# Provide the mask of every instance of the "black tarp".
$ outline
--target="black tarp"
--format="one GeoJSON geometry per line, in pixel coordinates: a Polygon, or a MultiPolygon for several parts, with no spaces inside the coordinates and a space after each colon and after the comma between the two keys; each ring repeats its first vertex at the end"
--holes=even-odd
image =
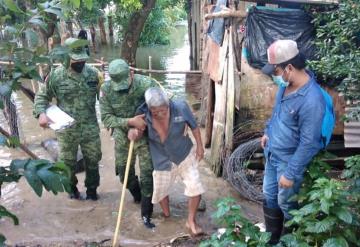
{"type": "Polygon", "coordinates": [[[248,61],[248,62],[252,67],[261,68],[267,63],[267,49],[272,42],[281,39],[290,39],[296,41],[301,52],[309,59],[310,59],[314,56],[315,48],[313,41],[315,37],[315,30],[313,25],[311,16],[302,10],[294,9],[290,9],[253,7],[249,10],[246,22],[245,45],[248,61]]]}

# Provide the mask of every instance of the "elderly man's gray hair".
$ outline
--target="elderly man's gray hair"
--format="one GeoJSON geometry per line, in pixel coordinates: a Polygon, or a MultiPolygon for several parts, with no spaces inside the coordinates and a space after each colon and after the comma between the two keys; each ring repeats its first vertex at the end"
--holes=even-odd
{"type": "Polygon", "coordinates": [[[145,99],[146,103],[149,108],[154,107],[165,106],[169,106],[169,100],[166,94],[161,88],[157,87],[153,87],[148,89],[145,91],[145,99]]]}

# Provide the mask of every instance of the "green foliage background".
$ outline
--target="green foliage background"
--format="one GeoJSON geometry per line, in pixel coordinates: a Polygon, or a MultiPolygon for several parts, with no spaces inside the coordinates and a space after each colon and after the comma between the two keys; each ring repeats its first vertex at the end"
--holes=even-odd
{"type": "Polygon", "coordinates": [[[351,104],[354,108],[347,116],[351,119],[360,119],[360,55],[360,0],[342,0],[337,7],[330,7],[325,11],[313,11],[314,23],[316,30],[316,35],[315,44],[317,48],[316,60],[310,62],[310,65],[327,85],[338,86],[339,91],[343,93],[345,97],[351,104]]]}

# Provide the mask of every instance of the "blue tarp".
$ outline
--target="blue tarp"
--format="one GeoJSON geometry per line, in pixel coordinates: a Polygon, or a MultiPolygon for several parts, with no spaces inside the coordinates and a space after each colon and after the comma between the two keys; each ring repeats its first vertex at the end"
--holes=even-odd
{"type": "MultiPolygon", "coordinates": [[[[215,18],[210,21],[208,31],[208,35],[220,46],[222,45],[224,33],[224,22],[225,24],[224,18],[215,18]]],[[[215,8],[213,12],[214,13],[221,11],[221,6],[226,6],[227,2],[227,0],[218,0],[215,8]]]]}

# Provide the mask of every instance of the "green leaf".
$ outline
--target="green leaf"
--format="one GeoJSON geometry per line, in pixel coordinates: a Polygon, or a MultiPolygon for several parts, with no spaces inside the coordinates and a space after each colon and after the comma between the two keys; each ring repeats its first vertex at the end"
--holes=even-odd
{"type": "Polygon", "coordinates": [[[15,159],[16,160],[12,160],[12,162],[10,164],[10,169],[11,171],[16,173],[20,173],[25,170],[25,166],[29,163],[30,159],[23,160],[15,159]]]}
{"type": "Polygon", "coordinates": [[[41,197],[42,193],[42,189],[43,187],[42,183],[40,179],[37,175],[36,173],[36,169],[33,169],[29,170],[25,170],[24,175],[27,180],[29,184],[33,189],[38,196],[41,197]]]}
{"type": "Polygon", "coordinates": [[[12,11],[12,12],[19,13],[23,13],[23,11],[21,11],[21,10],[13,0],[3,0],[3,1],[8,9],[12,11]]]}
{"type": "Polygon", "coordinates": [[[64,190],[60,179],[58,175],[55,173],[43,168],[37,171],[37,174],[40,178],[44,185],[46,189],[46,190],[50,191],[51,190],[55,195],[59,192],[63,192],[64,190]]]}
{"type": "Polygon", "coordinates": [[[60,18],[64,18],[64,16],[62,12],[62,9],[57,7],[49,7],[51,8],[47,8],[43,10],[48,13],[54,14],[60,18]]]}
{"type": "Polygon", "coordinates": [[[71,0],[72,3],[75,8],[79,8],[80,6],[80,0],[71,0]]]}
{"type": "Polygon", "coordinates": [[[4,217],[8,217],[12,219],[14,223],[14,225],[18,225],[19,223],[19,221],[17,217],[6,209],[4,206],[0,205],[0,218],[4,217]]]}
{"type": "Polygon", "coordinates": [[[335,237],[337,238],[333,238],[327,239],[323,245],[323,247],[347,247],[349,246],[346,240],[342,237],[335,237]]]}
{"type": "Polygon", "coordinates": [[[339,208],[341,209],[335,210],[335,212],[336,216],[340,219],[346,223],[351,224],[352,222],[352,214],[347,210],[343,208],[339,208]]]}
{"type": "Polygon", "coordinates": [[[323,220],[319,222],[316,223],[314,227],[315,231],[315,233],[320,233],[329,231],[332,227],[334,224],[335,226],[336,220],[332,217],[328,217],[323,220]]]}
{"type": "Polygon", "coordinates": [[[39,39],[38,38],[38,34],[31,29],[27,29],[25,32],[26,38],[30,41],[30,45],[31,47],[35,47],[38,43],[39,39]]]}
{"type": "Polygon", "coordinates": [[[2,99],[0,99],[0,108],[1,110],[4,109],[4,104],[2,99]]]}
{"type": "Polygon", "coordinates": [[[327,214],[329,214],[329,212],[331,204],[328,200],[324,199],[321,199],[320,203],[320,207],[321,211],[322,211],[327,214]]]}
{"type": "Polygon", "coordinates": [[[92,0],[83,0],[83,2],[85,6],[88,10],[91,10],[93,5],[93,4],[92,0]]]}
{"type": "Polygon", "coordinates": [[[326,189],[325,187],[324,194],[326,199],[330,199],[332,196],[332,192],[331,188],[327,187],[326,189]]]}
{"type": "Polygon", "coordinates": [[[44,22],[42,17],[37,15],[38,16],[33,16],[28,22],[30,23],[38,26],[45,30],[46,30],[47,26],[45,22],[44,22]]]}

